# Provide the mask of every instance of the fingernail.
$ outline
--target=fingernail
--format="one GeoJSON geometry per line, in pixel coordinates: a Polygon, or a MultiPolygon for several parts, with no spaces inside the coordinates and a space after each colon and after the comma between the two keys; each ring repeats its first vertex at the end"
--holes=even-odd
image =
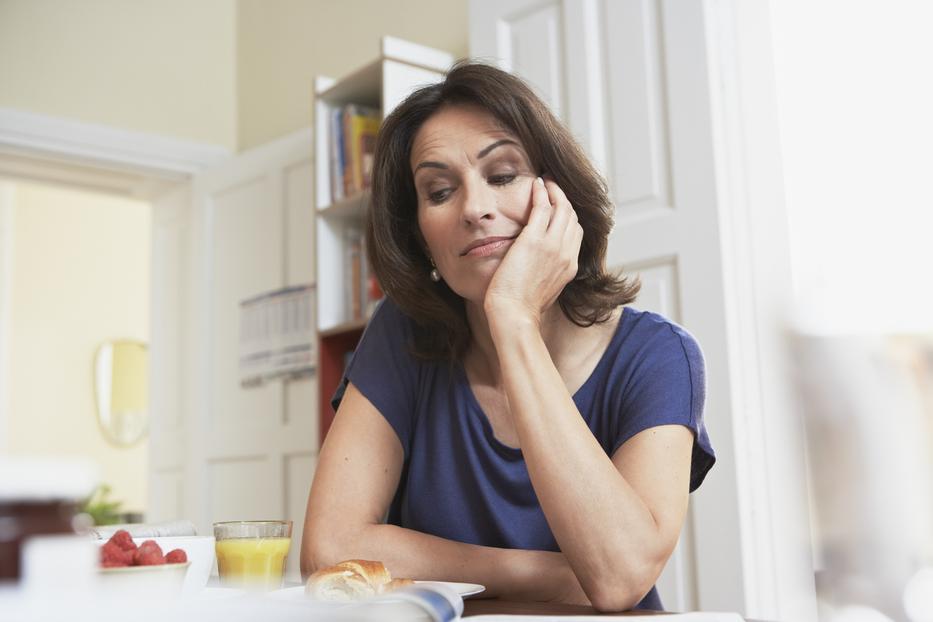
{"type": "Polygon", "coordinates": [[[542,177],[537,177],[536,179],[536,183],[539,185],[543,186],[544,184],[544,182],[542,177]]]}

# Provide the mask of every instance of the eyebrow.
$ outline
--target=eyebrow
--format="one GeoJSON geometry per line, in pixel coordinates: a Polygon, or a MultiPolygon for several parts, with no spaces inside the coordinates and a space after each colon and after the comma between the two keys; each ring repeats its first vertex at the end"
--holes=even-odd
{"type": "MultiPolygon", "coordinates": [[[[483,148],[477,155],[477,159],[482,159],[492,151],[498,147],[507,144],[518,146],[518,145],[514,140],[508,139],[501,139],[483,148]]],[[[447,165],[443,163],[435,161],[423,161],[417,165],[414,172],[416,172],[422,168],[429,168],[450,169],[447,165]]]]}
{"type": "Polygon", "coordinates": [[[516,142],[510,139],[502,139],[493,143],[482,150],[477,154],[477,159],[481,159],[489,153],[496,148],[505,144],[510,144],[518,146],[516,142]]]}

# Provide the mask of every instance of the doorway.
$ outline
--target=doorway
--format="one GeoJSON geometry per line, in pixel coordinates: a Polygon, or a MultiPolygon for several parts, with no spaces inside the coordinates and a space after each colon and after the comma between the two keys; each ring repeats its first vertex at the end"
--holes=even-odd
{"type": "Polygon", "coordinates": [[[109,437],[98,418],[94,357],[101,344],[122,338],[145,343],[149,341],[151,234],[152,206],[144,200],[72,186],[9,178],[0,180],[2,199],[0,298],[3,302],[0,344],[4,449],[11,454],[88,458],[98,464],[104,485],[110,487],[109,500],[121,503],[114,511],[114,520],[139,520],[146,514],[148,493],[148,441],[146,435],[130,443],[118,444],[109,437]]]}

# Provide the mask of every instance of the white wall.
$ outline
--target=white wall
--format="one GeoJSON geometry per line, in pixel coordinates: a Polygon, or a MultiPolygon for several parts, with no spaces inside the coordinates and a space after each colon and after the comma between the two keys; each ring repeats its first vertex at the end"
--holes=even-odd
{"type": "Polygon", "coordinates": [[[12,211],[12,252],[8,253],[8,374],[6,426],[6,447],[10,452],[85,456],[99,463],[103,481],[113,486],[113,498],[124,502],[124,510],[146,509],[148,444],[145,440],[127,449],[107,444],[96,421],[92,358],[101,341],[122,337],[148,341],[149,305],[150,208],[146,202],[25,183],[5,183],[8,211],[12,211]]]}

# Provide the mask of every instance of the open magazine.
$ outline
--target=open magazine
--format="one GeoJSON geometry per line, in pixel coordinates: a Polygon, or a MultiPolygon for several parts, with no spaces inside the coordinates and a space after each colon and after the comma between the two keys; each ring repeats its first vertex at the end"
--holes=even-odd
{"type": "Polygon", "coordinates": [[[340,609],[338,620],[349,622],[382,622],[421,620],[433,622],[448,622],[459,619],[463,612],[464,606],[462,597],[454,590],[442,584],[417,585],[396,590],[382,597],[356,603],[340,609]]]}

